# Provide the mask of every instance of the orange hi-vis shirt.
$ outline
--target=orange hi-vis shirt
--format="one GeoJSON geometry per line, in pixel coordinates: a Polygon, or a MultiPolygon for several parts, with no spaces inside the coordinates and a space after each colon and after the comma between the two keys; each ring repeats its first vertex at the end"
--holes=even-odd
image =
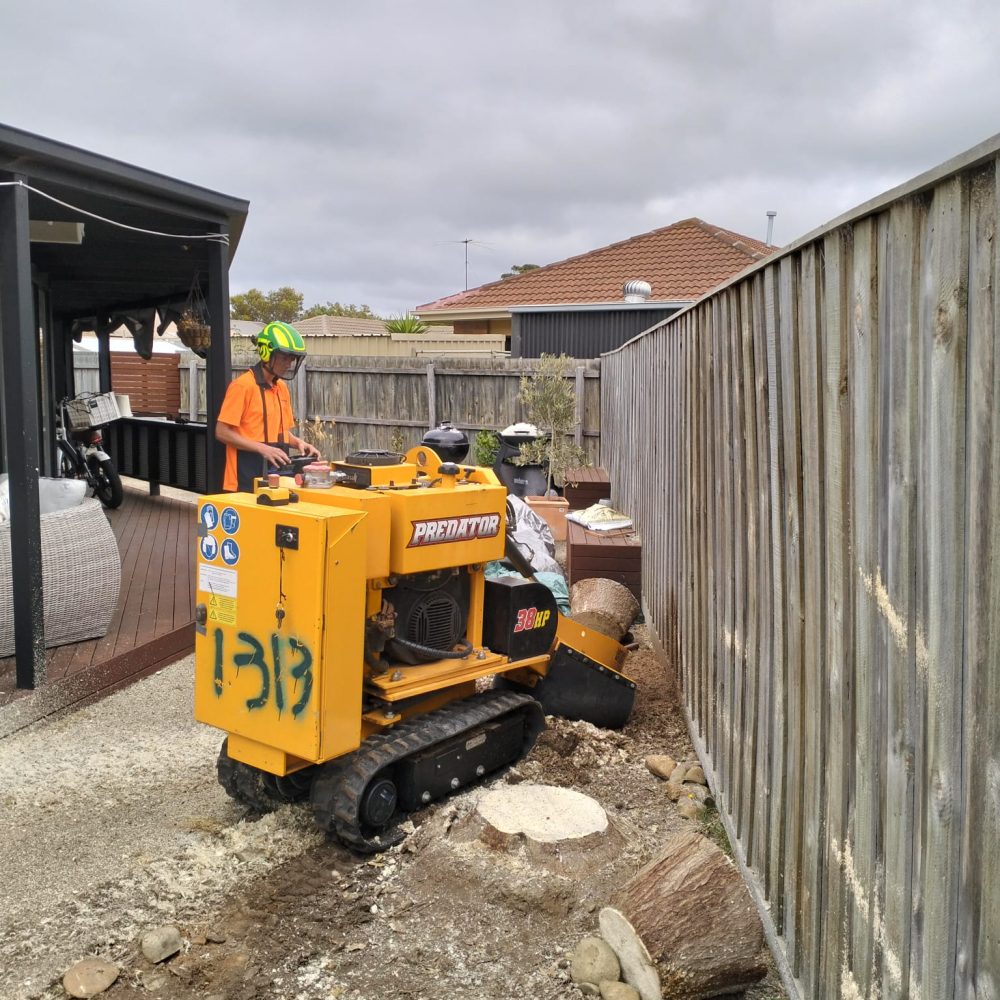
{"type": "MultiPolygon", "coordinates": [[[[294,421],[289,390],[284,380],[276,379],[268,387],[258,364],[231,382],[217,418],[218,422],[236,427],[240,434],[259,443],[286,444],[294,421]]],[[[227,445],[223,489],[229,491],[253,489],[246,479],[263,473],[263,460],[260,456],[227,445]]]]}

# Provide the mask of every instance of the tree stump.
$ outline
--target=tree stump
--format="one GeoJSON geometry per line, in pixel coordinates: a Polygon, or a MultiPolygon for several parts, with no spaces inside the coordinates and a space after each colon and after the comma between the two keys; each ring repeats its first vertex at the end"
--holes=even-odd
{"type": "Polygon", "coordinates": [[[763,927],[736,866],[717,846],[701,834],[692,832],[673,837],[658,857],[637,873],[599,915],[601,934],[619,956],[625,981],[634,986],[644,1000],[659,1000],[662,996],[692,1000],[743,991],[767,974],[762,959],[763,927]]]}
{"type": "Polygon", "coordinates": [[[637,617],[641,608],[629,589],[616,581],[603,578],[588,578],[573,585],[570,596],[573,620],[586,627],[593,629],[620,641],[637,617]]]}
{"type": "Polygon", "coordinates": [[[623,837],[610,822],[604,809],[592,798],[569,789],[528,783],[500,785],[482,795],[471,812],[452,826],[448,836],[463,842],[478,841],[492,850],[522,857],[550,871],[561,873],[581,873],[595,870],[616,857],[623,845],[623,837]]]}

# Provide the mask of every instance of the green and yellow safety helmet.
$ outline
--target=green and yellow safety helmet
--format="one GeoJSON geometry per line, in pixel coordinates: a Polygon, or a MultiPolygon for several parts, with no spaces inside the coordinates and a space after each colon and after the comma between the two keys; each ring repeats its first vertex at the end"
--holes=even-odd
{"type": "Polygon", "coordinates": [[[291,325],[280,321],[275,321],[266,325],[257,336],[256,341],[257,352],[263,364],[274,376],[286,379],[294,378],[307,353],[303,338],[291,325]],[[283,354],[292,359],[287,369],[279,375],[271,366],[271,359],[275,353],[283,354]]]}

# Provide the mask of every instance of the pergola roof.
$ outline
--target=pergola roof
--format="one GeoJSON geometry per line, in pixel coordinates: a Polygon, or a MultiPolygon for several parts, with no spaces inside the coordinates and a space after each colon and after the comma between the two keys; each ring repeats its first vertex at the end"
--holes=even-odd
{"type": "Polygon", "coordinates": [[[63,206],[33,191],[29,196],[29,215],[34,220],[83,222],[86,231],[82,244],[32,243],[32,264],[49,279],[55,316],[68,320],[110,311],[156,305],[186,298],[195,272],[207,276],[209,244],[205,239],[177,240],[140,233],[91,218],[75,208],[140,229],[179,235],[206,235],[221,226],[228,230],[230,260],[235,252],[247,214],[248,202],[4,125],[0,124],[0,171],[22,176],[29,186],[76,209],[63,206]]]}

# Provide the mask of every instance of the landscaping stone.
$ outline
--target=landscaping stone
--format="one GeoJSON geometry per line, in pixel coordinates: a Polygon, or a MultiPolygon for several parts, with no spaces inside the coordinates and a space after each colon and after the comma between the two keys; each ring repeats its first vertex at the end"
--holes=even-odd
{"type": "Polygon", "coordinates": [[[583,939],[577,947],[573,954],[570,971],[573,982],[578,985],[589,984],[595,988],[604,981],[617,981],[620,977],[620,964],[614,951],[602,938],[591,936],[583,939]]]}
{"type": "Polygon", "coordinates": [[[632,986],[622,982],[616,981],[604,981],[599,985],[601,1000],[641,1000],[639,992],[632,986]]]}
{"type": "Polygon", "coordinates": [[[159,963],[177,953],[184,945],[178,928],[169,925],[152,929],[144,934],[141,943],[141,949],[145,957],[152,963],[159,963]]]}
{"type": "Polygon", "coordinates": [[[64,989],[69,996],[77,998],[91,998],[105,991],[118,979],[120,969],[115,965],[100,958],[87,958],[77,963],[65,973],[62,980],[64,989]]]}
{"type": "Polygon", "coordinates": [[[682,797],[678,803],[677,810],[680,815],[687,819],[697,820],[706,813],[706,806],[695,799],[687,797],[682,797]]]}
{"type": "Polygon", "coordinates": [[[677,762],[671,757],[666,755],[652,755],[645,758],[645,763],[649,771],[658,778],[665,779],[669,779],[672,773],[677,766],[677,762]]]}

